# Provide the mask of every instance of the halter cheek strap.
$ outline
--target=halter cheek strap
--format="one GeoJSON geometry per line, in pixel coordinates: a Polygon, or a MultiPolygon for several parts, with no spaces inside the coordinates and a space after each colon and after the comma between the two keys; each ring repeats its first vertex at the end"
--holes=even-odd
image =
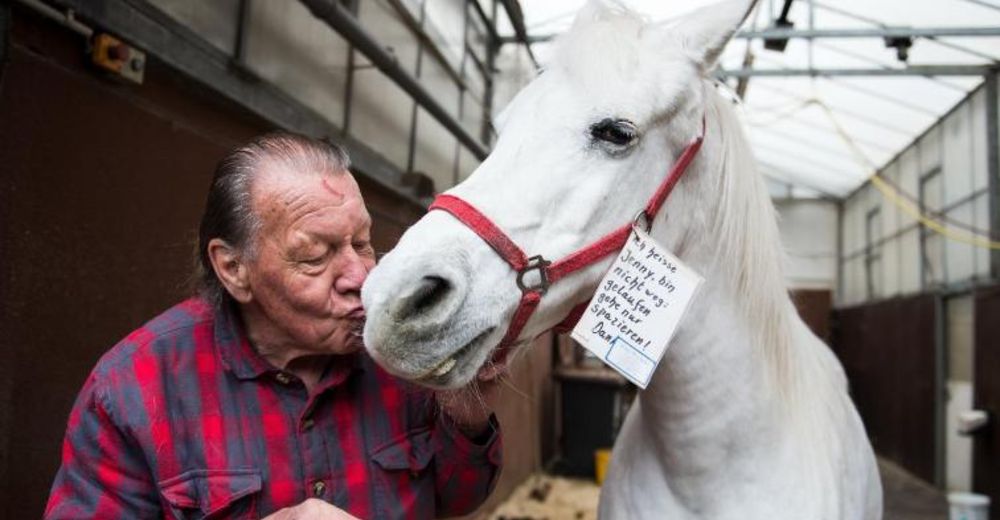
{"type": "MultiPolygon", "coordinates": [[[[508,346],[516,342],[523,328],[534,312],[550,286],[569,275],[592,265],[622,249],[631,232],[634,222],[627,223],[588,245],[555,262],[550,262],[539,255],[528,257],[520,247],[490,219],[464,200],[453,195],[443,194],[437,197],[428,210],[445,210],[482,238],[516,273],[516,284],[523,294],[500,346],[508,346]],[[527,274],[538,271],[529,282],[527,274]]],[[[648,227],[660,210],[666,199],[697,154],[703,142],[705,133],[705,122],[703,118],[701,134],[689,143],[645,206],[635,218],[643,217],[648,227]]],[[[573,329],[586,309],[587,301],[576,306],[553,330],[563,332],[573,329]]]]}

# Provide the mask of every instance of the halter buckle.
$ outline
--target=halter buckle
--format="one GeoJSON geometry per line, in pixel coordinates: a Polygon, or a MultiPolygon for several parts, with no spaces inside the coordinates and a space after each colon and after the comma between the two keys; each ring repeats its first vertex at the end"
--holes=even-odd
{"type": "Polygon", "coordinates": [[[547,269],[551,262],[546,260],[540,255],[536,255],[529,258],[524,268],[517,273],[516,282],[520,290],[524,293],[535,291],[544,296],[550,286],[547,273],[547,269]],[[533,286],[526,285],[524,278],[526,274],[534,270],[538,270],[539,281],[537,285],[533,286]]]}
{"type": "Polygon", "coordinates": [[[637,229],[641,229],[647,233],[651,232],[652,221],[651,217],[647,213],[645,209],[638,212],[633,219],[632,226],[637,229]]]}

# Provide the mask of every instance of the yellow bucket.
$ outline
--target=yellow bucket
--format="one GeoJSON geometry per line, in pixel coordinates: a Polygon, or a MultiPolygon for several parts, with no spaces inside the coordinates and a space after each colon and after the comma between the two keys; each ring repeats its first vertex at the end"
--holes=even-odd
{"type": "Polygon", "coordinates": [[[594,451],[595,459],[595,479],[598,485],[602,484],[605,478],[610,460],[611,454],[611,449],[599,449],[594,451]]]}

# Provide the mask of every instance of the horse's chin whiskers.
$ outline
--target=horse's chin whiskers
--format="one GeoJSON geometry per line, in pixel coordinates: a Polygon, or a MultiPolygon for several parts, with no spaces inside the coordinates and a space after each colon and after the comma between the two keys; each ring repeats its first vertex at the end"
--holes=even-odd
{"type": "Polygon", "coordinates": [[[365,320],[355,320],[351,326],[348,332],[349,336],[353,338],[359,339],[363,339],[363,336],[365,324],[365,320]]]}
{"type": "Polygon", "coordinates": [[[529,395],[515,386],[515,385],[509,375],[510,374],[504,374],[498,377],[499,381],[512,391],[521,397],[530,402],[534,402],[534,399],[529,395]]]}

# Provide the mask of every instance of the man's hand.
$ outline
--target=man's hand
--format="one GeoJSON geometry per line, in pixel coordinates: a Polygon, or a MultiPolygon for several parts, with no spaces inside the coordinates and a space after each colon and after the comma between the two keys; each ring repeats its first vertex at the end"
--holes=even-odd
{"type": "Polygon", "coordinates": [[[476,439],[484,434],[489,424],[489,418],[492,413],[494,402],[500,386],[499,379],[486,382],[478,381],[471,386],[456,390],[437,391],[436,398],[442,411],[455,425],[463,435],[470,439],[476,439]]]}
{"type": "Polygon", "coordinates": [[[282,509],[264,518],[264,520],[360,520],[344,511],[322,500],[314,498],[310,498],[295,506],[282,509]]]}

